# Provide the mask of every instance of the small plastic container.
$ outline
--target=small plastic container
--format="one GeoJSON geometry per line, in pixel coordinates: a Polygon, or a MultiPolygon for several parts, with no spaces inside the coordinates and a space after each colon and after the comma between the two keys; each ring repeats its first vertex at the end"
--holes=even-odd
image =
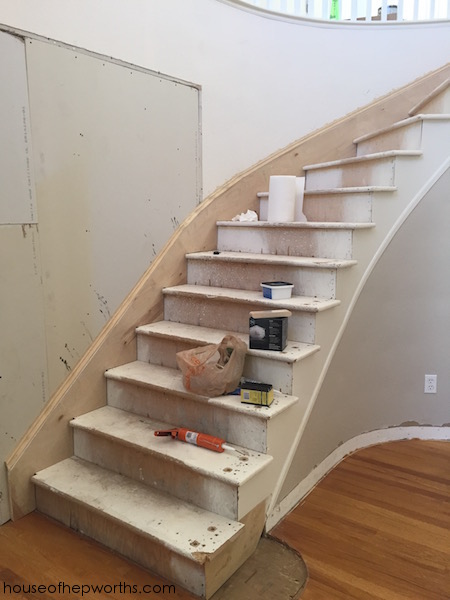
{"type": "Polygon", "coordinates": [[[263,289],[263,297],[270,299],[286,299],[291,297],[294,285],[290,283],[281,281],[274,281],[270,282],[264,282],[260,284],[263,289]]]}

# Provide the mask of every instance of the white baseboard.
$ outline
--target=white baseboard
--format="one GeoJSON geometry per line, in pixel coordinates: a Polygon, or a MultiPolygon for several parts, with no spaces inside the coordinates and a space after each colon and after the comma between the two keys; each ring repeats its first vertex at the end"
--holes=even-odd
{"type": "Polygon", "coordinates": [[[364,433],[349,440],[337,448],[287,495],[274,509],[269,515],[266,522],[266,531],[269,532],[282,519],[306,496],[310,493],[319,482],[324,477],[340,462],[351,453],[367,447],[387,442],[412,439],[433,440],[450,440],[450,427],[413,426],[409,427],[396,427],[364,433]]]}

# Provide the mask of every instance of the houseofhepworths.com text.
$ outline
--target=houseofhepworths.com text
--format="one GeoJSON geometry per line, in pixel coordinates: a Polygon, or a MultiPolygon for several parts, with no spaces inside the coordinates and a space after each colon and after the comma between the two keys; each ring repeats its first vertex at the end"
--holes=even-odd
{"type": "MultiPolygon", "coordinates": [[[[30,583],[10,584],[3,582],[3,593],[6,597],[8,595],[21,594],[77,594],[82,597],[97,594],[137,594],[141,595],[172,594],[176,594],[176,589],[174,585],[166,584],[142,585],[130,584],[122,582],[115,584],[68,584],[64,582],[58,582],[58,584],[32,584],[30,583]]],[[[0,585],[0,592],[2,587],[0,585]]]]}

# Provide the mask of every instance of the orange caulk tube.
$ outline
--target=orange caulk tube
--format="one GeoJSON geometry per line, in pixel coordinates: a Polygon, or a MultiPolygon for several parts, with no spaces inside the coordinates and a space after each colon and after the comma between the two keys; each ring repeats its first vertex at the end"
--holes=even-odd
{"type": "Polygon", "coordinates": [[[154,436],[172,436],[172,438],[212,450],[220,453],[226,450],[236,451],[236,449],[228,445],[223,439],[209,435],[210,434],[201,433],[189,430],[186,428],[176,428],[171,430],[159,431],[155,431],[154,436]]]}

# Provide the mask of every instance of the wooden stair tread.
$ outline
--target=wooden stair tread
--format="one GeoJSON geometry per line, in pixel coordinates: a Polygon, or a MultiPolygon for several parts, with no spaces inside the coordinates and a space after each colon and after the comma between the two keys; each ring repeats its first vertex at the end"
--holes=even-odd
{"type": "Polygon", "coordinates": [[[332,259],[283,255],[261,254],[242,252],[222,251],[217,255],[214,250],[213,251],[197,252],[186,254],[187,260],[204,260],[222,262],[230,262],[262,264],[279,265],[297,267],[336,269],[347,268],[356,265],[358,261],[351,259],[332,259]]]}
{"type": "Polygon", "coordinates": [[[212,555],[243,529],[243,524],[202,509],[138,482],[78,458],[72,457],[39,472],[31,478],[35,484],[74,501],[123,524],[141,535],[157,540],[166,547],[196,562],[204,563],[207,555],[212,555]]]}
{"type": "Polygon", "coordinates": [[[209,300],[226,300],[230,302],[245,303],[249,305],[249,310],[262,310],[284,308],[294,311],[301,311],[315,313],[331,308],[340,304],[340,301],[335,299],[327,299],[303,296],[296,296],[288,299],[274,300],[264,298],[261,291],[244,290],[185,284],[162,289],[165,295],[179,295],[191,297],[204,297],[209,300]]]}
{"type": "Polygon", "coordinates": [[[405,157],[420,157],[423,155],[422,151],[412,150],[389,150],[387,151],[383,151],[356,157],[353,157],[316,164],[306,165],[302,168],[306,171],[312,170],[356,164],[388,158],[405,157]]]}
{"type": "Polygon", "coordinates": [[[213,406],[218,406],[234,412],[259,418],[263,420],[269,420],[299,400],[295,397],[274,390],[274,400],[270,407],[262,407],[241,403],[239,397],[234,395],[226,395],[210,398],[190,392],[183,387],[181,370],[170,368],[139,361],[135,361],[124,365],[110,369],[105,374],[106,378],[135,384],[142,387],[166,390],[177,396],[188,397],[213,406]]]}
{"type": "Polygon", "coordinates": [[[144,417],[119,409],[110,406],[106,406],[71,420],[71,427],[88,431],[126,445],[131,446],[142,452],[154,454],[171,461],[182,463],[190,469],[234,486],[242,485],[272,461],[272,457],[261,453],[235,446],[239,452],[226,451],[219,453],[166,437],[156,437],[153,431],[171,429],[183,424],[170,424],[144,417]]]}
{"type": "MultiPolygon", "coordinates": [[[[332,188],[313,190],[305,190],[304,195],[305,197],[317,195],[347,194],[387,192],[392,192],[397,191],[397,186],[355,186],[351,187],[332,188]]],[[[261,199],[268,198],[269,196],[269,192],[258,192],[257,197],[261,199]]]]}
{"type": "MultiPolygon", "coordinates": [[[[241,339],[249,346],[249,335],[244,333],[228,331],[169,321],[159,321],[136,328],[136,332],[141,335],[169,338],[178,341],[188,341],[199,346],[204,344],[219,343],[227,334],[231,334],[241,339]]],[[[319,345],[293,341],[288,341],[286,347],[283,351],[277,352],[266,350],[247,349],[247,355],[256,356],[282,362],[293,363],[303,359],[320,350],[319,345]]]]}
{"type": "MultiPolygon", "coordinates": [[[[237,221],[218,221],[216,226],[223,227],[261,228],[272,228],[281,230],[286,229],[294,229],[333,230],[344,230],[367,229],[373,228],[376,224],[372,222],[351,223],[347,222],[317,222],[313,221],[299,222],[281,222],[283,223],[264,221],[243,222],[237,221]]],[[[330,190],[326,190],[327,194],[330,190]]]]}

